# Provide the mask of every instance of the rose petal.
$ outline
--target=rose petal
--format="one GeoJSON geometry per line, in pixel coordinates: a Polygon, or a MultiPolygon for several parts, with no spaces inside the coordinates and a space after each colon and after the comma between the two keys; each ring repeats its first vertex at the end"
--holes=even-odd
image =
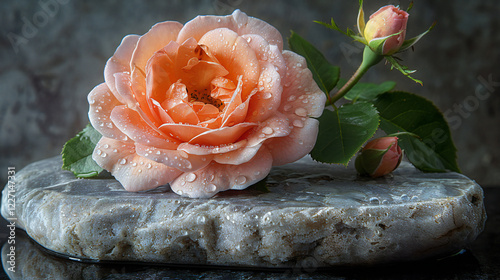
{"type": "Polygon", "coordinates": [[[115,79],[114,74],[119,73],[123,73],[130,74],[131,71],[130,66],[130,60],[138,40],[139,40],[140,36],[136,35],[129,35],[124,37],[121,43],[116,50],[114,54],[107,62],[104,71],[104,75],[105,81],[111,91],[115,96],[121,103],[125,104],[126,101],[119,95],[116,89],[115,83],[115,79]]]}
{"type": "Polygon", "coordinates": [[[153,55],[157,51],[164,47],[171,41],[176,41],[178,33],[183,27],[181,23],[170,21],[165,22],[157,23],[146,33],[140,38],[135,49],[130,62],[130,69],[134,69],[134,67],[139,67],[145,74],[146,65],[148,61],[153,55]]]}
{"type": "Polygon", "coordinates": [[[218,59],[220,64],[230,73],[225,77],[233,81],[237,81],[239,76],[242,76],[243,83],[242,94],[242,100],[245,100],[252,90],[256,87],[260,75],[259,62],[254,51],[250,48],[246,40],[233,31],[226,28],[219,28],[208,32],[198,41],[199,43],[207,46],[212,54],[218,59]]]}
{"type": "Polygon", "coordinates": [[[176,149],[180,142],[162,133],[160,133],[145,122],[143,118],[135,111],[124,106],[116,106],[111,113],[111,119],[116,126],[125,134],[134,141],[141,144],[167,149],[176,149]]]}
{"type": "Polygon", "coordinates": [[[283,88],[281,84],[281,79],[280,74],[276,71],[275,66],[269,63],[265,63],[259,81],[258,92],[250,98],[248,113],[245,120],[247,122],[259,122],[267,119],[275,113],[280,105],[283,88]]]}
{"type": "Polygon", "coordinates": [[[220,146],[207,146],[195,145],[187,143],[183,143],[178,146],[178,150],[184,151],[189,154],[196,155],[210,155],[223,154],[245,147],[248,141],[244,139],[233,144],[220,146]]]}
{"type": "Polygon", "coordinates": [[[196,113],[190,105],[189,103],[184,101],[180,99],[172,98],[174,99],[166,99],[161,105],[166,111],[174,122],[177,123],[196,125],[200,122],[196,113]]]}
{"type": "Polygon", "coordinates": [[[158,186],[166,184],[172,181],[182,173],[181,171],[139,156],[135,152],[134,144],[130,142],[124,142],[104,137],[103,136],[96,146],[93,155],[93,159],[103,168],[109,171],[123,186],[128,191],[140,191],[152,189],[158,186]]]}
{"type": "Polygon", "coordinates": [[[187,22],[179,33],[177,41],[182,42],[191,37],[198,41],[199,41],[202,36],[211,30],[219,28],[227,28],[235,31],[238,35],[251,34],[256,34],[262,36],[265,40],[271,44],[277,45],[281,52],[283,48],[283,41],[280,32],[275,28],[266,22],[256,18],[249,17],[244,13],[239,10],[235,10],[232,15],[226,16],[199,16],[188,22],[187,22]]]}
{"type": "Polygon", "coordinates": [[[218,192],[230,189],[244,189],[266,177],[270,170],[272,165],[272,156],[264,146],[249,162],[239,165],[225,165],[212,162],[206,167],[191,173],[185,173],[178,177],[175,181],[171,183],[171,189],[178,194],[194,198],[206,198],[211,197],[218,192]]]}
{"type": "Polygon", "coordinates": [[[294,123],[294,127],[289,136],[271,139],[264,144],[270,151],[273,157],[273,166],[277,166],[293,162],[301,158],[309,153],[315,145],[318,132],[318,127],[319,123],[316,119],[306,118],[299,126],[297,119],[294,123]]]}
{"type": "Polygon", "coordinates": [[[137,154],[144,157],[167,166],[178,169],[184,172],[195,171],[208,165],[212,159],[212,155],[207,155],[201,156],[189,154],[183,151],[178,150],[162,149],[149,146],[142,145],[136,143],[136,150],[137,154]]]}
{"type": "Polygon", "coordinates": [[[282,51],[276,45],[272,45],[268,42],[261,36],[254,34],[246,34],[242,36],[248,43],[251,48],[255,51],[257,58],[262,63],[270,63],[276,67],[278,72],[280,76],[284,76],[286,72],[286,64],[282,55],[282,51]]]}
{"type": "Polygon", "coordinates": [[[246,145],[240,149],[215,156],[214,161],[219,163],[236,165],[244,163],[250,160],[258,152],[264,141],[277,137],[284,137],[289,135],[291,130],[290,125],[286,116],[278,112],[276,115],[260,124],[259,127],[251,131],[245,138],[248,141],[246,145]]]}
{"type": "Polygon", "coordinates": [[[128,137],[117,128],[113,123],[110,118],[111,112],[114,107],[122,105],[111,92],[108,87],[106,83],[102,83],[94,88],[88,95],[88,101],[90,105],[89,112],[89,119],[93,127],[98,131],[104,136],[106,137],[124,141],[128,141],[128,137]]]}
{"type": "Polygon", "coordinates": [[[170,123],[164,124],[158,128],[164,133],[183,142],[188,142],[195,137],[200,134],[208,131],[211,129],[196,125],[176,123],[170,123]]]}
{"type": "Polygon", "coordinates": [[[284,81],[284,87],[281,99],[281,105],[279,110],[294,120],[298,117],[318,117],[322,114],[326,100],[326,95],[322,92],[314,81],[311,73],[307,66],[305,59],[301,56],[289,51],[284,51],[283,56],[287,64],[287,72],[284,81]]]}
{"type": "Polygon", "coordinates": [[[209,130],[198,135],[190,140],[188,144],[196,144],[210,146],[217,146],[231,144],[235,142],[246,132],[251,128],[256,126],[256,124],[250,123],[240,123],[230,127],[221,127],[223,128],[209,130]]]}

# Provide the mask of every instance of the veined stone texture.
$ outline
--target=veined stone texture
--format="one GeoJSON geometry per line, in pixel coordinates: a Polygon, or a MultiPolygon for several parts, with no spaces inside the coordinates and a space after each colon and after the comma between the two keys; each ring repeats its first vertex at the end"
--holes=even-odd
{"type": "MultiPolygon", "coordinates": [[[[265,193],[255,189],[223,192],[210,199],[193,199],[180,197],[164,186],[148,192],[128,193],[115,179],[76,179],[71,172],[61,170],[60,156],[31,164],[16,174],[16,200],[15,215],[18,227],[23,228],[29,236],[45,248],[70,256],[84,259],[256,267],[293,267],[300,263],[308,262],[317,267],[372,264],[416,260],[453,254],[465,247],[482,231],[486,217],[482,189],[473,181],[462,175],[454,173],[422,173],[406,162],[390,176],[378,179],[360,178],[352,168],[316,163],[307,157],[295,163],[273,168],[266,181],[270,192],[265,193]]],[[[8,211],[7,191],[5,187],[2,198],[2,216],[12,218],[8,211]]]]}

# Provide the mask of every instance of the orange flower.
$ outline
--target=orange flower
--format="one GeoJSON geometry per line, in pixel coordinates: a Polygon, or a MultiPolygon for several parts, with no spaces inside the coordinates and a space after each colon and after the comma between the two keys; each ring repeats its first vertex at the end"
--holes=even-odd
{"type": "Polygon", "coordinates": [[[399,50],[404,42],[406,34],[406,28],[409,14],[406,12],[392,5],[388,5],[381,8],[376,12],[370,16],[370,18],[361,34],[363,35],[369,45],[372,40],[376,39],[387,38],[384,43],[381,55],[389,55],[393,54],[399,50]]]}
{"type": "Polygon", "coordinates": [[[231,16],[199,16],[184,25],[176,22],[162,22],[155,25],[144,36],[130,35],[125,37],[113,56],[108,61],[105,68],[105,82],[95,87],[88,97],[90,106],[89,117],[92,124],[103,136],[94,151],[93,158],[100,166],[109,171],[129,191],[147,190],[168,183],[176,194],[192,197],[211,197],[220,191],[245,188],[265,177],[273,165],[282,165],[299,159],[311,151],[316,141],[318,121],[309,117],[320,117],[326,98],[314,81],[304,58],[290,51],[283,51],[282,38],[278,30],[265,22],[236,10],[231,16]]]}

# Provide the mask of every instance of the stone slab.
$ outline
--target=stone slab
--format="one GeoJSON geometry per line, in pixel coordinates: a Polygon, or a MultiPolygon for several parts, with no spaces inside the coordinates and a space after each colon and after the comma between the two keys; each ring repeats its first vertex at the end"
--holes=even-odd
{"type": "Polygon", "coordinates": [[[254,189],[224,192],[210,199],[194,199],[179,197],[164,186],[148,192],[128,193],[114,179],[76,179],[71,173],[60,169],[61,161],[60,156],[31,164],[16,174],[16,204],[14,216],[8,212],[7,187],[3,192],[1,213],[6,218],[17,218],[17,226],[25,230],[30,237],[47,249],[76,258],[87,260],[104,260],[254,267],[293,267],[306,263],[312,267],[321,267],[376,264],[444,256],[458,252],[477,237],[483,228],[486,217],[482,189],[475,182],[460,174],[453,173],[423,174],[405,162],[392,176],[376,179],[359,178],[353,169],[316,163],[307,157],[296,163],[274,168],[267,180],[270,192],[266,193],[254,189]]]}

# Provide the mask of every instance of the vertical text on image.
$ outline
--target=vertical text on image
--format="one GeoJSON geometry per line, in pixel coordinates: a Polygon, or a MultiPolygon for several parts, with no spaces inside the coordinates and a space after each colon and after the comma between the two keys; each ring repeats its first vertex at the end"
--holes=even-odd
{"type": "Polygon", "coordinates": [[[8,183],[7,186],[7,220],[10,222],[7,226],[9,230],[8,240],[7,242],[9,246],[8,251],[6,258],[6,262],[8,265],[7,270],[15,273],[16,263],[16,246],[15,248],[16,240],[16,230],[15,232],[17,218],[16,215],[16,187],[15,176],[16,172],[15,167],[8,167],[7,174],[8,183]]]}

